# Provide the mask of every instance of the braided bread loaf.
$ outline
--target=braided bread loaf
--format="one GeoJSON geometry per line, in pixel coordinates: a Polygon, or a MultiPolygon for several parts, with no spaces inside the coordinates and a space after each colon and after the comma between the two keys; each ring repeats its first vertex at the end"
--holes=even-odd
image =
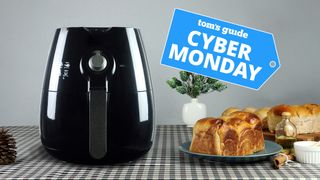
{"type": "Polygon", "coordinates": [[[300,134],[311,133],[320,132],[320,105],[316,104],[293,105],[288,105],[282,104],[283,105],[274,106],[268,113],[268,125],[270,132],[274,132],[276,125],[280,122],[282,118],[281,114],[284,112],[289,112],[291,115],[291,122],[295,125],[297,129],[297,133],[300,134]]]}
{"type": "Polygon", "coordinates": [[[231,113],[227,116],[223,116],[219,118],[211,118],[211,117],[198,120],[193,129],[193,134],[192,141],[190,147],[190,151],[198,153],[210,154],[214,155],[237,156],[247,155],[264,149],[264,139],[262,131],[262,125],[261,121],[256,114],[248,112],[236,111],[231,113]]]}

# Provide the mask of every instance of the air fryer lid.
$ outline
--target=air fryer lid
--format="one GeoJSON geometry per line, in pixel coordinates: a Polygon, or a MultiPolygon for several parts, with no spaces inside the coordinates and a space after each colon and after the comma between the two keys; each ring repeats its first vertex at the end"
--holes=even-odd
{"type": "Polygon", "coordinates": [[[139,35],[139,30],[132,28],[122,28],[118,27],[108,28],[61,28],[56,30],[57,44],[63,44],[66,46],[51,50],[50,56],[55,56],[53,62],[54,70],[46,73],[51,73],[50,84],[43,87],[49,87],[49,91],[87,92],[91,88],[106,88],[106,91],[110,93],[121,91],[123,93],[127,92],[132,93],[151,89],[150,80],[144,75],[148,73],[146,58],[143,53],[138,52],[144,52],[139,35]],[[63,89],[59,87],[62,84],[63,89]],[[59,78],[56,77],[59,73],[59,78]],[[59,58],[57,54],[61,55],[59,58]],[[88,85],[88,79],[90,82],[88,85]]]}

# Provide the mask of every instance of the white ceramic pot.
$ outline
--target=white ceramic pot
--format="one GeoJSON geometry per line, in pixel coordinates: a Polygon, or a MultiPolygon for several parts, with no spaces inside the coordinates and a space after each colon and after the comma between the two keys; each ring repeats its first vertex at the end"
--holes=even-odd
{"type": "Polygon", "coordinates": [[[182,113],[183,121],[186,123],[187,127],[193,127],[197,120],[198,120],[207,116],[207,112],[206,105],[202,103],[199,103],[197,98],[193,98],[190,103],[187,103],[183,105],[182,113]]]}
{"type": "Polygon", "coordinates": [[[320,142],[312,141],[299,141],[294,143],[294,148],[297,161],[301,162],[301,163],[320,164],[320,142]]]}

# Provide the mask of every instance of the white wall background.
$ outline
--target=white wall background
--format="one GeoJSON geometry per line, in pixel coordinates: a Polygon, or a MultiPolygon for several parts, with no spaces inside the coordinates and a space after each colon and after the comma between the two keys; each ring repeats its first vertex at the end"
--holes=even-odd
{"type": "Polygon", "coordinates": [[[179,8],[270,32],[274,34],[278,52],[282,66],[278,72],[262,87],[260,91],[255,91],[230,84],[228,89],[222,93],[214,93],[201,96],[199,101],[206,102],[210,116],[217,116],[226,108],[230,106],[244,107],[249,106],[259,107],[276,105],[281,103],[298,104],[310,102],[320,103],[320,1],[314,0],[303,1],[293,0],[267,0],[263,1],[249,0],[228,0],[222,1],[212,0],[208,1],[202,0],[142,0],[138,1],[126,0],[89,0],[85,1],[75,0],[0,0],[0,7],[0,126],[11,125],[37,125],[39,121],[39,108],[43,76],[49,50],[56,27],[75,26],[130,26],[140,28],[146,49],[153,82],[156,104],[156,119],[158,124],[182,124],[181,115],[181,108],[184,103],[188,102],[190,98],[179,94],[172,90],[164,82],[171,77],[178,74],[177,70],[159,65],[174,7],[179,8]]]}

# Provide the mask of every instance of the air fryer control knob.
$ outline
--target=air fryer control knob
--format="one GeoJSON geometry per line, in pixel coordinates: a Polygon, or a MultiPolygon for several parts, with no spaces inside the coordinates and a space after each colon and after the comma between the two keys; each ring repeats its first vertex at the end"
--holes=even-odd
{"type": "Polygon", "coordinates": [[[97,50],[98,51],[94,51],[94,55],[90,58],[88,63],[91,70],[96,71],[96,72],[99,71],[103,71],[107,66],[107,61],[105,57],[101,54],[101,51],[97,50]]]}

